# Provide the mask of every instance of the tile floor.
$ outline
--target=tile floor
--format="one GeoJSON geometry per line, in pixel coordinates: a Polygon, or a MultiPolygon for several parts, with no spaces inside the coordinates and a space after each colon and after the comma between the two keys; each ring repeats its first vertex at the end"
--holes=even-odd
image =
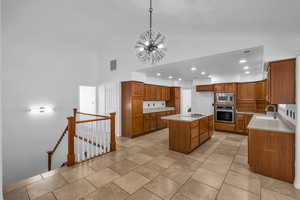
{"type": "Polygon", "coordinates": [[[25,180],[5,188],[5,200],[12,200],[126,200],[210,200],[215,199],[224,200],[300,200],[300,190],[294,189],[293,185],[253,173],[249,171],[247,161],[247,137],[228,133],[216,132],[211,139],[188,155],[186,155],[168,150],[168,130],[166,129],[133,139],[123,138],[118,138],[117,144],[117,151],[71,168],[64,167],[25,180]]]}

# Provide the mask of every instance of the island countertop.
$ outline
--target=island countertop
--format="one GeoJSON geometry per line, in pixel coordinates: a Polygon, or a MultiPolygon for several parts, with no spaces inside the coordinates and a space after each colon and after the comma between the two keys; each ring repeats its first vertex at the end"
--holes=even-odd
{"type": "Polygon", "coordinates": [[[194,113],[191,113],[187,114],[180,114],[172,115],[161,117],[161,119],[166,120],[178,121],[191,122],[202,119],[202,118],[207,117],[211,115],[214,115],[212,114],[200,114],[194,113]]]}

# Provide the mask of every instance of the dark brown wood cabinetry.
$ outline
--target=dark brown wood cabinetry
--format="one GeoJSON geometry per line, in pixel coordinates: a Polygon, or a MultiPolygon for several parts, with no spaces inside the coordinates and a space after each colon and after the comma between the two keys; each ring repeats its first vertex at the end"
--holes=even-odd
{"type": "Polygon", "coordinates": [[[295,73],[296,59],[289,59],[287,60],[278,61],[270,62],[269,65],[268,70],[267,91],[267,102],[270,104],[295,104],[295,73]]]}
{"type": "Polygon", "coordinates": [[[214,85],[199,85],[197,86],[196,87],[196,91],[199,92],[206,92],[210,91],[213,92],[214,90],[214,85]]]}
{"type": "Polygon", "coordinates": [[[278,132],[250,129],[249,132],[248,143],[249,147],[248,158],[250,169],[255,172],[263,175],[268,176],[292,183],[294,180],[295,161],[294,157],[295,141],[295,134],[284,133],[278,132]]]}
{"type": "Polygon", "coordinates": [[[238,114],[236,115],[235,132],[243,134],[248,135],[248,131],[247,127],[252,117],[252,114],[238,114]]]}
{"type": "Polygon", "coordinates": [[[163,116],[175,114],[180,112],[180,88],[162,86],[146,84],[142,82],[134,81],[129,81],[125,82],[122,82],[122,121],[121,119],[122,127],[122,136],[129,137],[133,137],[138,136],[142,134],[160,129],[168,127],[165,120],[161,120],[162,115],[163,116]],[[153,113],[143,114],[143,101],[166,101],[168,106],[175,107],[175,111],[159,112],[153,113]]]}
{"type": "Polygon", "coordinates": [[[132,81],[128,81],[130,82],[122,82],[122,135],[124,136],[131,137],[139,135],[143,133],[143,109],[144,87],[144,83],[140,82],[132,81]]]}
{"type": "Polygon", "coordinates": [[[236,83],[218,83],[220,84],[215,84],[214,87],[214,92],[217,93],[236,93],[236,83]]]}

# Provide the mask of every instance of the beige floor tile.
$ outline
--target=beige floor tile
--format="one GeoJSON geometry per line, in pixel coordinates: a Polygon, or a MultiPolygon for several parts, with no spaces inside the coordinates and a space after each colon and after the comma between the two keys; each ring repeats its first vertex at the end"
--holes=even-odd
{"type": "Polygon", "coordinates": [[[150,181],[150,180],[139,174],[134,172],[131,172],[127,174],[126,175],[119,178],[115,180],[114,181],[115,184],[119,186],[124,190],[130,194],[132,194],[142,187],[147,183],[150,181]]]}
{"type": "Polygon", "coordinates": [[[200,168],[193,174],[192,179],[193,179],[200,182],[208,185],[217,189],[219,189],[224,181],[225,175],[221,175],[202,168],[200,168]]]}
{"type": "Polygon", "coordinates": [[[159,157],[153,160],[153,164],[154,163],[162,167],[163,168],[167,168],[175,162],[176,160],[166,156],[162,156],[160,157],[159,157]]]}
{"type": "Polygon", "coordinates": [[[33,199],[37,198],[43,195],[53,191],[67,184],[67,183],[64,178],[60,175],[55,175],[50,177],[39,181],[27,186],[27,190],[30,198],[33,199]]]}
{"type": "Polygon", "coordinates": [[[191,158],[200,162],[204,162],[209,156],[209,154],[201,153],[196,151],[192,151],[194,152],[191,152],[188,156],[191,158]]]}
{"type": "Polygon", "coordinates": [[[134,145],[136,146],[132,146],[128,148],[125,148],[124,151],[125,151],[129,154],[133,154],[141,152],[143,149],[143,148],[138,145],[134,145]]]}
{"type": "Polygon", "coordinates": [[[269,190],[262,188],[261,193],[261,200],[295,200],[297,199],[284,195],[283,195],[279,193],[269,190]]]}
{"type": "Polygon", "coordinates": [[[108,168],[107,168],[98,172],[87,177],[85,178],[95,186],[99,188],[103,186],[120,177],[120,175],[114,171],[108,168]]]}
{"type": "Polygon", "coordinates": [[[249,176],[251,176],[255,178],[258,178],[258,174],[255,173],[251,171],[250,170],[248,165],[244,165],[236,163],[232,163],[231,167],[230,168],[231,171],[244,175],[249,176]]]}
{"type": "Polygon", "coordinates": [[[201,168],[206,169],[213,172],[217,173],[221,175],[225,175],[229,169],[230,167],[230,166],[228,163],[227,165],[218,163],[213,161],[210,161],[206,160],[201,166],[201,168]]]}
{"type": "Polygon", "coordinates": [[[92,168],[93,170],[98,171],[106,168],[112,165],[113,163],[114,165],[114,161],[113,161],[110,159],[106,157],[102,157],[95,159],[88,163],[88,166],[92,168]]]}
{"type": "Polygon", "coordinates": [[[148,190],[154,193],[163,199],[167,200],[171,198],[176,192],[179,188],[180,186],[176,183],[168,178],[161,176],[159,176],[146,185],[144,187],[148,190]]]}
{"type": "Polygon", "coordinates": [[[122,175],[126,174],[138,166],[137,164],[133,162],[126,159],[124,160],[123,160],[119,162],[114,163],[110,168],[119,174],[122,175]]]}
{"type": "Polygon", "coordinates": [[[176,193],[173,197],[172,200],[191,200],[191,199],[187,197],[180,193],[176,193]]]}
{"type": "Polygon", "coordinates": [[[236,155],[234,159],[234,162],[237,163],[241,164],[248,165],[248,157],[247,156],[237,155],[236,155]]]}
{"type": "Polygon", "coordinates": [[[180,193],[189,198],[192,200],[197,200],[201,199],[210,200],[214,200],[217,194],[217,190],[213,188],[192,179],[187,182],[180,188],[179,193],[180,193]]]}
{"type": "Polygon", "coordinates": [[[224,183],[218,195],[217,200],[259,200],[259,196],[241,189],[237,188],[236,187],[225,184],[224,183]]]}
{"type": "Polygon", "coordinates": [[[132,155],[127,158],[129,160],[136,163],[136,164],[141,165],[146,163],[152,160],[154,158],[152,157],[151,157],[148,155],[141,153],[136,153],[132,155]]]}
{"type": "Polygon", "coordinates": [[[222,165],[230,165],[232,162],[234,157],[229,155],[220,154],[216,153],[214,153],[210,155],[207,160],[208,161],[214,162],[222,165]]]}
{"type": "Polygon", "coordinates": [[[29,198],[28,194],[26,190],[27,189],[23,187],[23,188],[12,190],[14,191],[9,192],[4,194],[4,199],[7,200],[29,200],[29,198]]]}
{"type": "Polygon", "coordinates": [[[125,200],[129,195],[128,193],[123,190],[118,186],[112,183],[110,183],[100,188],[94,192],[90,194],[83,199],[88,200],[125,200]]]}
{"type": "Polygon", "coordinates": [[[252,176],[247,176],[234,172],[230,171],[227,176],[225,180],[226,183],[229,184],[233,185],[237,187],[248,191],[254,193],[258,195],[260,195],[260,185],[261,187],[260,181],[258,178],[250,177],[252,176]]]}
{"type": "Polygon", "coordinates": [[[144,164],[146,165],[142,165],[148,168],[152,169],[158,172],[158,173],[162,173],[166,168],[164,168],[160,166],[156,163],[155,162],[152,162],[148,163],[144,164]]]}
{"type": "Polygon", "coordinates": [[[141,189],[139,190],[129,197],[128,200],[161,200],[161,198],[160,198],[154,194],[144,189],[141,189]]]}
{"type": "Polygon", "coordinates": [[[186,156],[182,158],[173,163],[173,165],[179,166],[183,168],[189,169],[190,170],[195,171],[201,166],[203,162],[200,162],[196,160],[190,158],[186,156]]]}
{"type": "Polygon", "coordinates": [[[14,184],[6,185],[4,188],[4,193],[7,193],[17,189],[19,189],[33,183],[41,180],[43,178],[39,175],[32,177],[18,182],[14,184]]]}
{"type": "Polygon", "coordinates": [[[122,150],[118,150],[120,151],[115,151],[104,155],[102,156],[108,158],[116,162],[118,162],[124,160],[128,157],[129,154],[126,151],[122,150]]]}
{"type": "Polygon", "coordinates": [[[96,190],[89,182],[84,179],[82,179],[78,181],[67,185],[62,188],[55,191],[54,190],[55,197],[56,195],[57,200],[71,200],[78,199],[85,196],[90,193],[91,193],[96,190]]]}
{"type": "Polygon", "coordinates": [[[34,200],[56,200],[55,196],[51,193],[48,193],[44,195],[34,200]]]}
{"type": "Polygon", "coordinates": [[[73,168],[67,171],[61,173],[62,176],[70,183],[78,180],[79,179],[83,178],[94,173],[95,173],[95,171],[86,165],[82,165],[75,168],[73,168]]]}
{"type": "Polygon", "coordinates": [[[159,174],[159,172],[152,168],[147,167],[144,165],[139,167],[138,167],[133,170],[134,171],[142,175],[150,180],[151,180],[158,176],[159,174]]]}
{"type": "Polygon", "coordinates": [[[193,172],[192,170],[175,165],[172,165],[162,173],[162,175],[167,177],[174,181],[180,185],[184,184],[188,179],[192,176],[193,172]]]}
{"type": "Polygon", "coordinates": [[[268,189],[281,194],[295,198],[300,200],[300,190],[296,189],[293,184],[292,184],[278,180],[273,178],[260,175],[258,175],[259,180],[260,178],[262,188],[268,189]]]}

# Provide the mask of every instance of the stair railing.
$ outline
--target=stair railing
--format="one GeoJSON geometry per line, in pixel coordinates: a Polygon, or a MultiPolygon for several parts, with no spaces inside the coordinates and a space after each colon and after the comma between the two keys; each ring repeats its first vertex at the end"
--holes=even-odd
{"type": "Polygon", "coordinates": [[[65,135],[68,135],[67,140],[67,162],[62,165],[72,166],[78,163],[86,161],[102,155],[102,154],[111,152],[116,150],[115,127],[115,121],[116,113],[110,113],[110,116],[107,116],[78,112],[77,109],[73,109],[73,116],[67,118],[68,124],[64,130],[58,141],[52,151],[48,151],[48,169],[50,172],[51,168],[53,155],[62,141],[65,135]],[[79,116],[83,116],[91,119],[78,120],[79,116]]]}

